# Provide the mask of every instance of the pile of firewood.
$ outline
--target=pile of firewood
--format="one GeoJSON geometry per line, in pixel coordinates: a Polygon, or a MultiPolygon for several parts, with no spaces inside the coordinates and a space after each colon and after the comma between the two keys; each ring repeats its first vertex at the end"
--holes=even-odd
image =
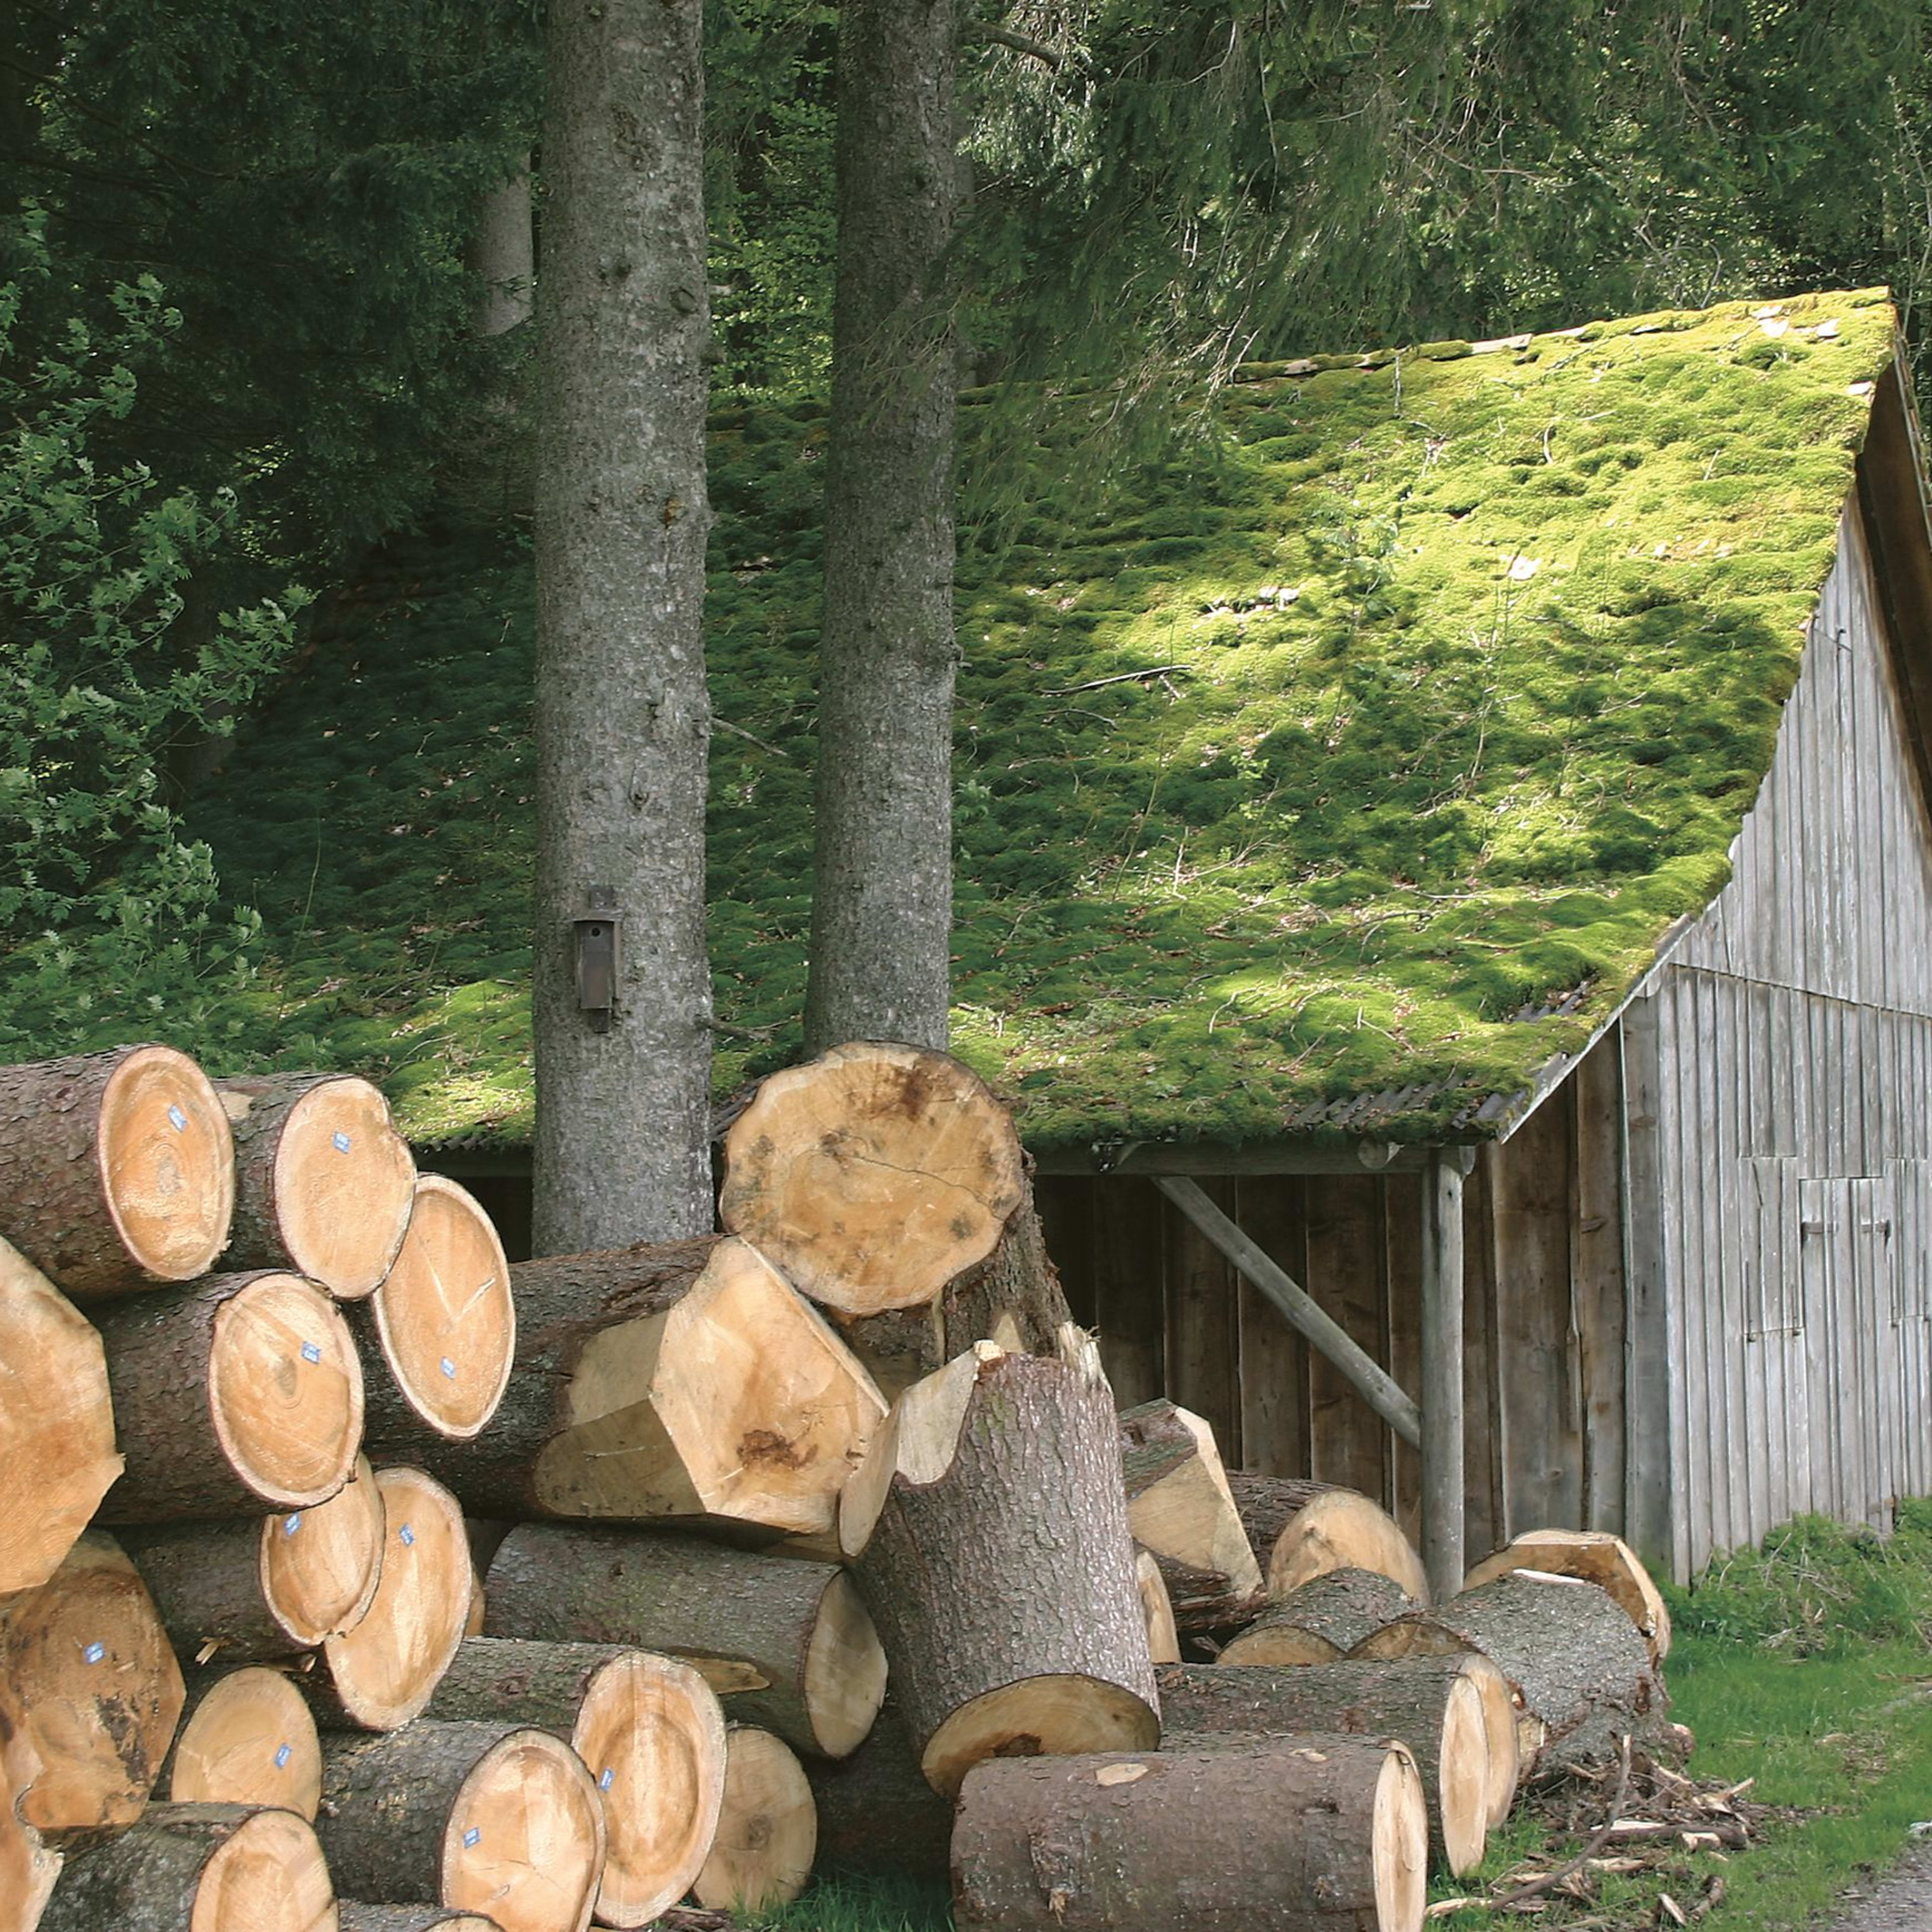
{"type": "Polygon", "coordinates": [[[1614,1762],[1627,1736],[1661,1749],[1667,1618],[1640,1564],[1614,1539],[1548,1533],[1502,1552],[1432,1610],[1414,1551],[1384,1512],[1351,1491],[1224,1471],[1206,1424],[1166,1402],[1116,1415],[1094,1341],[1069,1322],[1010,1119],[980,1082],[944,1054],[862,1045],[767,1079],[725,1132],[718,1235],[508,1267],[489,1221],[460,1187],[416,1171],[373,1087],[336,1076],[217,1083],[160,1046],[1,1072],[0,1428],[16,1493],[0,1521],[0,1932],[400,1932],[436,1925],[543,1932],[647,1924],[687,1894],[704,1909],[765,1906],[796,1896],[815,1865],[950,1876],[962,1925],[1419,1928],[1429,1861],[1467,1873],[1526,1774],[1614,1762]]]}

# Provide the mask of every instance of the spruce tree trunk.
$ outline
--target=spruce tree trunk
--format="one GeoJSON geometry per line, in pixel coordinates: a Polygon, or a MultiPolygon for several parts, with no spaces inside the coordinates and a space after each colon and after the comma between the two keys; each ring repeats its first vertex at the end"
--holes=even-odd
{"type": "Polygon", "coordinates": [[[841,9],[836,159],[838,221],[832,388],[825,498],[825,595],[821,632],[814,896],[806,1025],[808,1052],[855,1039],[944,1047],[948,1037],[952,710],[957,656],[950,597],[954,560],[955,339],[941,276],[962,196],[955,110],[959,38],[958,0],[853,0],[841,9]]]}
{"type": "Polygon", "coordinates": [[[534,1244],[538,1253],[596,1250],[702,1234],[712,1226],[709,1139],[711,993],[704,932],[706,764],[710,728],[700,627],[709,508],[705,466],[706,360],[710,338],[702,190],[700,0],[605,0],[551,7],[548,34],[549,107],[542,149],[548,196],[541,286],[536,550],[538,594],[536,718],[538,841],[534,1023],[538,1096],[534,1244]],[[609,1004],[588,1010],[580,1000],[572,921],[595,911],[616,922],[617,946],[609,1004]]]}

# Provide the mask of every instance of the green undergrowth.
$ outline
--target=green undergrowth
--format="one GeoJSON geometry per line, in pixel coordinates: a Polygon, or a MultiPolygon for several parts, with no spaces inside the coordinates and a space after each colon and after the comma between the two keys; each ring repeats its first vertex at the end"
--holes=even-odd
{"type": "Polygon", "coordinates": [[[799,1901],[777,1912],[750,1916],[744,1922],[760,1932],[949,1932],[952,1923],[944,1888],[893,1880],[847,1876],[815,1881],[799,1901]]]}
{"type": "MultiPolygon", "coordinates": [[[[1579,1047],[1643,969],[1671,921],[1708,902],[1768,762],[1893,325],[1880,292],[1625,320],[1478,356],[1462,344],[1252,370],[1219,400],[1214,433],[1159,462],[1122,460],[1088,488],[1117,397],[1065,395],[986,521],[962,532],[956,607],[964,662],[956,718],[956,1048],[1016,1099],[1036,1146],[1138,1137],[1240,1142],[1318,1130],[1333,1101],[1383,1092],[1379,1132],[1436,1136],[1579,1047]]],[[[178,1040],[223,1070],[304,1062],[358,1066],[386,1083],[418,1142],[528,1140],[532,598],[528,550],[518,534],[466,530],[402,546],[322,608],[299,670],[242,732],[224,778],[191,814],[232,898],[263,915],[254,980],[110,988],[33,949],[0,964],[0,1046],[14,1057],[144,1033],[178,1040]]],[[[808,913],[822,414],[776,407],[715,417],[708,647],[714,699],[710,914],[724,1088],[796,1052],[808,913]]],[[[970,474],[982,406],[968,400],[963,437],[970,474]]]]}

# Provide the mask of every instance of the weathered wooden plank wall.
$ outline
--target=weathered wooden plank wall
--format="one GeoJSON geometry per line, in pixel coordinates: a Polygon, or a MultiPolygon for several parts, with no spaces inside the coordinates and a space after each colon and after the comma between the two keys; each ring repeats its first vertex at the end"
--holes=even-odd
{"type": "Polygon", "coordinates": [[[1675,950],[1651,997],[1626,1017],[1627,1040],[1645,1042],[1648,1072],[1631,1083],[1631,1262],[1643,1292],[1632,1336],[1653,1372],[1668,1362],[1669,1552],[1680,1575],[1807,1510],[1885,1525],[1897,1497],[1932,1490],[1932,1322],[1928,1322],[1928,1177],[1932,1177],[1932,830],[1918,783],[1866,544],[1852,509],[1781,726],[1773,766],[1733,850],[1733,880],[1675,950]],[[1645,1336],[1653,1304],[1663,1345],[1645,1336]]]}

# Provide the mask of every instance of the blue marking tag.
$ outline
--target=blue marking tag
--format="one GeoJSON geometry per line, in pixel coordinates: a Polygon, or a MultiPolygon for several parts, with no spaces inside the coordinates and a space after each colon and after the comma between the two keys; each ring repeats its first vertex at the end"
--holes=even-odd
{"type": "Polygon", "coordinates": [[[304,1343],[301,1351],[303,1359],[311,1364],[319,1364],[321,1359],[321,1352],[318,1346],[311,1342],[304,1343]]]}
{"type": "Polygon", "coordinates": [[[188,1117],[178,1105],[171,1105],[168,1110],[167,1117],[170,1123],[177,1132],[184,1131],[188,1124],[188,1117]]]}
{"type": "Polygon", "coordinates": [[[98,1641],[88,1645],[83,1652],[84,1660],[90,1665],[98,1664],[103,1660],[106,1653],[104,1645],[98,1641]]]}
{"type": "Polygon", "coordinates": [[[283,1526],[284,1534],[286,1536],[292,1536],[297,1532],[301,1523],[301,1516],[299,1513],[289,1514],[284,1518],[283,1526]]]}
{"type": "Polygon", "coordinates": [[[446,1357],[441,1359],[440,1365],[441,1371],[446,1378],[455,1379],[457,1372],[456,1366],[451,1358],[446,1357]]]}
{"type": "Polygon", "coordinates": [[[332,1144],[338,1152],[346,1154],[350,1150],[352,1144],[351,1138],[346,1132],[338,1130],[332,1136],[332,1144]]]}
{"type": "Polygon", "coordinates": [[[291,1745],[285,1742],[280,1745],[274,1756],[274,1764],[278,1769],[286,1768],[292,1755],[291,1745]]]}
{"type": "Polygon", "coordinates": [[[463,1835],[463,1844],[466,1848],[472,1848],[479,1843],[482,1834],[479,1828],[473,1826],[466,1829],[463,1835]]]}
{"type": "Polygon", "coordinates": [[[406,1546],[412,1546],[415,1541],[412,1528],[406,1522],[399,1530],[399,1540],[406,1546]]]}
{"type": "Polygon", "coordinates": [[[613,1768],[607,1767],[602,1772],[598,1780],[598,1789],[602,1791],[608,1791],[611,1786],[614,1780],[614,1771],[613,1768]]]}

